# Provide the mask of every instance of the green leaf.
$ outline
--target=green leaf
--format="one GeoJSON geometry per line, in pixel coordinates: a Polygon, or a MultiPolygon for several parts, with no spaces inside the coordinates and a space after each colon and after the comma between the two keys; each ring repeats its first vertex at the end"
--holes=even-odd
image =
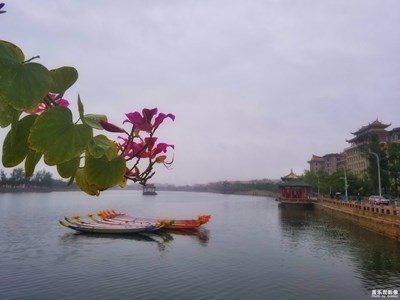
{"type": "Polygon", "coordinates": [[[12,130],[15,128],[17,128],[19,120],[19,114],[14,114],[12,119],[11,124],[10,137],[12,140],[13,142],[16,138],[17,134],[17,130],[12,130]]]}
{"type": "Polygon", "coordinates": [[[40,160],[42,156],[42,154],[30,149],[26,157],[25,162],[25,173],[27,177],[29,177],[33,175],[36,166],[40,160]]]}
{"type": "MultiPolygon", "coordinates": [[[[10,69],[23,63],[25,58],[23,52],[15,45],[6,41],[0,40],[0,80],[3,81],[7,79],[3,78],[8,73],[10,69]]],[[[4,91],[0,87],[0,102],[6,103],[4,95],[4,91]]]]}
{"type": "Polygon", "coordinates": [[[8,60],[13,61],[17,63],[23,63],[25,59],[25,57],[21,49],[17,46],[7,41],[0,40],[0,60],[8,60]]]}
{"type": "Polygon", "coordinates": [[[57,165],[57,170],[59,174],[62,178],[67,178],[74,177],[76,173],[79,168],[80,164],[80,157],[77,157],[73,159],[64,163],[60,164],[57,165]]]}
{"type": "Polygon", "coordinates": [[[82,102],[81,101],[79,93],[78,95],[78,109],[80,118],[82,121],[83,123],[84,119],[84,107],[82,102]]]}
{"type": "Polygon", "coordinates": [[[103,127],[99,124],[100,120],[108,121],[107,118],[108,117],[104,115],[92,114],[86,114],[83,119],[83,123],[91,127],[96,129],[103,130],[103,127]]]}
{"type": "Polygon", "coordinates": [[[4,141],[3,145],[2,162],[5,167],[12,167],[16,166],[22,162],[28,154],[29,148],[27,142],[30,130],[35,121],[37,117],[36,115],[28,115],[22,119],[18,122],[11,129],[8,133],[4,141]]]}
{"type": "Polygon", "coordinates": [[[65,66],[57,69],[50,70],[50,74],[52,78],[52,82],[49,91],[54,93],[61,94],[61,95],[65,93],[65,91],[69,88],[75,83],[78,78],[78,73],[76,69],[72,67],[70,67],[65,66]]]}
{"type": "Polygon", "coordinates": [[[104,155],[106,155],[109,160],[113,159],[113,158],[117,157],[118,153],[117,152],[117,148],[113,141],[109,140],[105,135],[98,135],[93,138],[93,139],[88,145],[88,149],[90,154],[95,158],[99,158],[103,156],[104,155]]]}
{"type": "Polygon", "coordinates": [[[126,187],[127,183],[127,178],[123,177],[122,180],[117,184],[122,188],[126,187]]]}
{"type": "Polygon", "coordinates": [[[31,148],[38,152],[44,153],[44,159],[46,164],[51,165],[58,165],[78,157],[85,151],[87,145],[92,138],[93,133],[91,128],[84,124],[72,124],[72,112],[67,107],[55,107],[46,111],[40,115],[31,130],[29,141],[31,148]]]}
{"type": "Polygon", "coordinates": [[[9,126],[12,123],[13,119],[17,118],[18,119],[21,112],[20,112],[16,110],[12,107],[3,101],[0,101],[0,127],[4,128],[9,126]]]}
{"type": "Polygon", "coordinates": [[[108,121],[107,116],[98,114],[88,114],[84,115],[84,107],[80,97],[80,95],[78,95],[78,109],[80,118],[84,124],[96,129],[103,130],[103,128],[99,123],[101,120],[108,121]]]}
{"type": "Polygon", "coordinates": [[[93,196],[99,196],[100,192],[100,189],[95,185],[88,182],[86,175],[83,168],[79,168],[76,173],[75,176],[75,180],[80,189],[86,193],[93,196]]]}
{"type": "Polygon", "coordinates": [[[100,158],[96,158],[87,153],[85,161],[85,174],[87,177],[87,181],[91,184],[97,186],[100,190],[109,188],[114,186],[118,184],[122,181],[125,174],[126,168],[126,164],[125,159],[119,156],[109,161],[105,155],[100,158]]]}
{"type": "Polygon", "coordinates": [[[6,62],[0,58],[0,100],[6,102],[14,108],[18,110],[26,110],[34,108],[43,98],[48,93],[51,82],[51,77],[48,70],[40,64],[34,63],[28,63],[24,64],[13,62],[6,62]]]}

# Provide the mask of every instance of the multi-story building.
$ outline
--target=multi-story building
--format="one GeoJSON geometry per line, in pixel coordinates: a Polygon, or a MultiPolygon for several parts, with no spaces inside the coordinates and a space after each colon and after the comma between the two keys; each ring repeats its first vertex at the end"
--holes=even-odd
{"type": "Polygon", "coordinates": [[[329,173],[329,174],[333,173],[338,169],[344,166],[346,162],[346,158],[345,153],[330,153],[332,154],[327,154],[323,156],[320,156],[312,155],[312,157],[308,162],[310,165],[310,171],[313,172],[323,171],[329,173]]]}
{"type": "Polygon", "coordinates": [[[384,146],[389,140],[390,136],[390,132],[385,129],[392,124],[385,124],[377,120],[367,125],[360,128],[360,129],[353,133],[351,133],[355,136],[351,139],[346,141],[350,143],[350,147],[346,148],[345,151],[347,158],[346,166],[348,170],[354,174],[359,175],[363,173],[367,168],[369,163],[368,158],[369,145],[372,136],[376,136],[379,142],[384,146]]]}
{"type": "Polygon", "coordinates": [[[343,153],[334,153],[321,156],[312,155],[312,159],[307,162],[310,164],[310,171],[313,172],[324,171],[331,174],[340,168],[345,167],[354,174],[359,175],[363,173],[368,167],[369,162],[368,157],[369,145],[372,136],[376,136],[379,142],[383,147],[388,143],[400,143],[400,127],[397,127],[391,130],[386,129],[392,124],[385,124],[376,119],[375,121],[365,126],[362,126],[358,131],[351,133],[355,136],[351,139],[346,141],[350,143],[350,147],[346,148],[343,153]]]}
{"type": "Polygon", "coordinates": [[[307,162],[310,164],[310,171],[313,172],[323,171],[324,170],[325,162],[324,158],[320,156],[317,156],[313,154],[311,159],[307,162]]]}

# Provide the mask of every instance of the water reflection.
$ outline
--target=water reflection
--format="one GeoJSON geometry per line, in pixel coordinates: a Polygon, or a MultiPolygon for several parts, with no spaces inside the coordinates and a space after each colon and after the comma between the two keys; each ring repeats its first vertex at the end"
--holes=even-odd
{"type": "Polygon", "coordinates": [[[204,228],[201,228],[197,229],[185,229],[179,230],[169,229],[165,230],[165,233],[170,233],[168,234],[176,235],[192,237],[193,239],[198,241],[199,245],[203,246],[207,246],[210,238],[210,231],[204,228]]]}
{"type": "Polygon", "coordinates": [[[311,213],[314,210],[305,208],[297,207],[281,207],[280,205],[279,209],[280,213],[280,219],[282,227],[285,228],[294,229],[292,228],[300,229],[304,227],[308,227],[309,225],[311,213]]]}
{"type": "Polygon", "coordinates": [[[210,231],[204,228],[200,228],[198,229],[190,229],[178,230],[166,229],[158,231],[138,233],[132,234],[113,234],[91,233],[78,232],[76,233],[69,233],[61,236],[61,240],[64,244],[68,244],[76,242],[85,242],[89,241],[102,243],[103,241],[128,240],[133,240],[139,242],[151,242],[155,243],[160,251],[164,251],[169,243],[174,242],[174,236],[186,236],[191,238],[198,242],[199,246],[207,246],[210,238],[210,231]]]}
{"type": "Polygon", "coordinates": [[[357,275],[360,279],[364,288],[368,290],[377,289],[398,289],[400,286],[400,243],[383,235],[377,234],[359,226],[354,220],[336,215],[333,215],[323,211],[287,208],[280,208],[280,223],[283,235],[286,240],[286,244],[293,249],[298,247],[301,243],[310,245],[310,255],[317,256],[321,253],[335,257],[341,257],[345,260],[350,256],[349,260],[354,264],[357,275]]]}

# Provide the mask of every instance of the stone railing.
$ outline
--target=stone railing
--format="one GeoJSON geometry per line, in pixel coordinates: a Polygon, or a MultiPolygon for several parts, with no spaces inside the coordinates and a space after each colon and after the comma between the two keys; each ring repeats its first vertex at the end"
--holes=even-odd
{"type": "Polygon", "coordinates": [[[400,206],[390,205],[377,205],[371,204],[365,201],[359,203],[355,201],[345,201],[337,200],[326,198],[318,198],[318,203],[321,203],[323,205],[353,214],[360,215],[377,218],[391,222],[400,223],[400,206]]]}
{"type": "Polygon", "coordinates": [[[393,205],[375,205],[364,202],[359,203],[352,201],[343,201],[324,198],[319,198],[316,204],[316,207],[334,214],[340,213],[339,214],[355,222],[361,226],[369,229],[378,233],[380,233],[400,241],[400,207],[393,205]]]}

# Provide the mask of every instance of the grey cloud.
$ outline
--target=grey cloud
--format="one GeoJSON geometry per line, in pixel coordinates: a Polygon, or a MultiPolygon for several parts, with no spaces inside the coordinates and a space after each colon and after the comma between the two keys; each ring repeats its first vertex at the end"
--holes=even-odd
{"type": "Polygon", "coordinates": [[[229,179],[278,178],[292,168],[299,173],[308,168],[307,161],[313,154],[321,155],[343,150],[351,132],[376,119],[399,126],[398,113],[400,63],[397,57],[399,52],[400,5],[398,1],[359,0],[347,1],[281,1],[119,1],[115,3],[104,1],[55,1],[41,0],[8,3],[8,12],[0,18],[4,38],[17,43],[33,55],[41,54],[41,63],[53,67],[68,64],[74,65],[80,73],[79,83],[67,94],[75,101],[78,91],[84,100],[87,111],[108,114],[111,120],[122,121],[126,112],[148,107],[159,107],[161,111],[176,113],[176,122],[166,124],[162,132],[167,142],[176,144],[174,169],[168,172],[160,170],[156,181],[183,184],[229,179]]]}

